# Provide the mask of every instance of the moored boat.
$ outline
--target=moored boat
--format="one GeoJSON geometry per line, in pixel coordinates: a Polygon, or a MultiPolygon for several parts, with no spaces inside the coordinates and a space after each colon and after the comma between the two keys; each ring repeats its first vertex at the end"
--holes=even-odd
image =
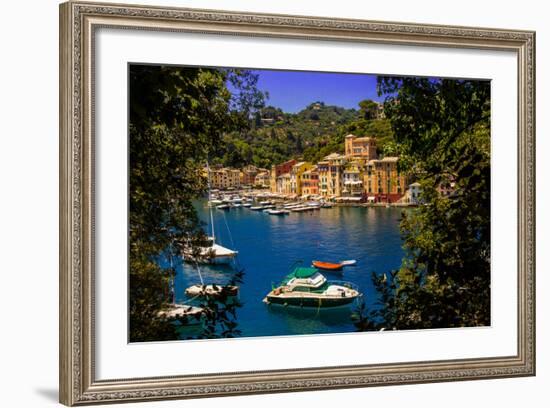
{"type": "MultiPolygon", "coordinates": [[[[212,207],[209,207],[209,212],[211,235],[208,239],[205,246],[201,246],[198,250],[198,253],[189,245],[184,246],[182,253],[184,261],[198,263],[223,264],[232,263],[239,252],[228,248],[221,245],[216,242],[216,233],[214,223],[214,216],[212,207]]],[[[216,208],[222,210],[227,210],[232,206],[229,204],[218,205],[216,208]]],[[[209,201],[212,201],[212,195],[210,187],[210,176],[208,178],[209,201]]],[[[207,162],[208,175],[210,174],[208,164],[207,162]]]]}
{"type": "Polygon", "coordinates": [[[350,282],[329,282],[316,268],[297,267],[291,274],[286,277],[280,285],[269,292],[263,300],[265,304],[277,304],[287,306],[313,307],[324,308],[349,305],[362,295],[350,282]]]}
{"type": "Polygon", "coordinates": [[[205,310],[201,307],[182,304],[172,304],[166,309],[160,311],[157,315],[160,317],[168,319],[185,319],[187,325],[193,325],[202,323],[204,319],[205,310]]]}
{"type": "Polygon", "coordinates": [[[344,266],[356,265],[356,260],[351,260],[341,261],[337,263],[326,262],[322,261],[318,261],[314,260],[313,262],[312,260],[312,266],[318,269],[326,270],[331,271],[338,271],[342,270],[344,266]]]}
{"type": "Polygon", "coordinates": [[[193,262],[215,264],[226,264],[231,263],[238,254],[238,251],[232,250],[216,243],[214,237],[209,237],[207,244],[208,245],[200,248],[200,252],[198,257],[193,256],[193,251],[189,248],[184,248],[183,255],[184,261],[189,262],[193,262]]]}
{"type": "Polygon", "coordinates": [[[290,212],[289,210],[281,209],[269,209],[264,212],[266,212],[271,215],[276,215],[281,216],[289,214],[290,212]]]}
{"type": "Polygon", "coordinates": [[[185,294],[190,297],[201,297],[210,296],[214,297],[231,296],[238,296],[238,286],[230,285],[203,284],[196,284],[189,287],[185,290],[185,294]]]}
{"type": "Polygon", "coordinates": [[[343,270],[343,265],[340,263],[331,263],[329,262],[315,261],[316,260],[312,261],[312,266],[318,269],[333,271],[343,270]]]}

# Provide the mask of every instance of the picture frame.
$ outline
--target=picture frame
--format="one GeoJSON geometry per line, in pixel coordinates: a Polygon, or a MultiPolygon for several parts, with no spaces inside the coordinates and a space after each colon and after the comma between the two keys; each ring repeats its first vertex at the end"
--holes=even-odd
{"type": "Polygon", "coordinates": [[[60,347],[60,402],[68,406],[97,403],[123,402],[331,389],[356,387],[527,376],[535,376],[535,32],[527,31],[324,18],[161,7],[93,3],[73,1],[60,4],[60,347]],[[148,32],[217,34],[248,38],[292,39],[310,41],[320,40],[342,44],[376,44],[382,46],[399,46],[438,47],[451,50],[504,51],[514,53],[517,59],[517,257],[517,352],[512,355],[420,361],[397,362],[229,372],[198,373],[185,375],[98,379],[96,375],[96,238],[95,224],[96,210],[96,176],[95,68],[96,32],[102,28],[148,32]]]}

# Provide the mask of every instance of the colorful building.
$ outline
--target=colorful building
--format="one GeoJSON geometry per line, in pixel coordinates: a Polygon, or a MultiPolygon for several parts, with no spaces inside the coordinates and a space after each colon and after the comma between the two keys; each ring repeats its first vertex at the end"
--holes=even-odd
{"type": "Polygon", "coordinates": [[[222,189],[237,188],[241,186],[241,171],[237,169],[225,168],[220,168],[216,169],[210,169],[210,183],[212,188],[217,189],[222,189]]]}
{"type": "Polygon", "coordinates": [[[315,195],[319,195],[319,174],[317,165],[312,167],[312,168],[305,171],[301,174],[301,181],[302,195],[306,196],[315,195]]]}
{"type": "Polygon", "coordinates": [[[290,173],[284,173],[277,177],[276,182],[276,187],[274,192],[280,193],[281,194],[290,195],[291,193],[290,173]]]}
{"type": "Polygon", "coordinates": [[[328,198],[334,198],[342,195],[343,188],[343,177],[344,167],[347,161],[346,156],[336,153],[332,153],[324,158],[321,162],[318,163],[319,179],[319,194],[328,198]]]}
{"type": "Polygon", "coordinates": [[[386,157],[382,159],[371,160],[367,163],[363,178],[364,193],[368,197],[368,201],[393,203],[398,201],[403,197],[407,183],[407,179],[405,175],[399,172],[398,165],[399,157],[386,157]]]}
{"type": "Polygon", "coordinates": [[[296,160],[290,160],[278,165],[273,165],[271,169],[270,188],[271,192],[277,192],[278,190],[277,186],[278,178],[282,175],[286,173],[290,173],[292,167],[296,164],[296,160]]]}
{"type": "Polygon", "coordinates": [[[363,179],[364,167],[360,161],[353,161],[346,164],[343,173],[343,186],[342,195],[350,197],[361,197],[364,191],[363,188],[363,179]]]}
{"type": "Polygon", "coordinates": [[[268,188],[270,185],[270,173],[267,171],[263,171],[259,173],[258,173],[255,178],[253,184],[256,186],[260,186],[264,188],[268,188]]]}
{"type": "Polygon", "coordinates": [[[246,186],[244,185],[249,186],[254,185],[256,176],[259,172],[260,171],[256,166],[252,165],[248,165],[241,169],[241,175],[240,173],[241,181],[241,185],[246,186]]]}
{"type": "Polygon", "coordinates": [[[352,134],[348,134],[345,139],[345,156],[349,158],[361,158],[367,160],[372,160],[378,158],[377,152],[376,139],[372,137],[357,137],[352,134]]]}
{"type": "Polygon", "coordinates": [[[290,193],[298,196],[302,196],[302,183],[301,177],[304,172],[312,168],[312,164],[308,162],[300,162],[295,164],[292,168],[290,172],[290,193]]]}

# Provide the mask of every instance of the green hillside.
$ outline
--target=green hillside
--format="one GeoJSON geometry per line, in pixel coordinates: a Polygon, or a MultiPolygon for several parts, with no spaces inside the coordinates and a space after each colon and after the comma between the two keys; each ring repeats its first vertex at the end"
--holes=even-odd
{"type": "Polygon", "coordinates": [[[269,167],[293,158],[316,162],[325,156],[333,152],[343,152],[345,135],[352,133],[358,136],[374,136],[378,138],[379,152],[383,153],[385,146],[391,146],[393,138],[389,121],[385,119],[372,119],[372,115],[363,103],[362,109],[348,109],[336,106],[326,105],[322,102],[313,102],[298,113],[284,113],[279,108],[268,106],[256,113],[249,131],[239,133],[233,132],[224,136],[222,145],[212,162],[226,166],[235,167],[241,167],[248,164],[253,164],[259,167],[269,167]]]}

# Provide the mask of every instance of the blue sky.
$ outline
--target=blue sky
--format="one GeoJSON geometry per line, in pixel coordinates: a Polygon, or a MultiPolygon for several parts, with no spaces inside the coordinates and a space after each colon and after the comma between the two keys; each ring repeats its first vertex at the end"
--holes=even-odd
{"type": "Polygon", "coordinates": [[[269,92],[269,98],[265,104],[281,108],[284,112],[293,113],[300,111],[312,102],[321,101],[328,105],[335,105],[347,108],[358,108],[358,102],[365,99],[370,99],[382,101],[384,97],[378,97],[376,91],[376,75],[308,72],[292,71],[258,70],[252,70],[252,72],[259,75],[258,89],[269,92]]]}

